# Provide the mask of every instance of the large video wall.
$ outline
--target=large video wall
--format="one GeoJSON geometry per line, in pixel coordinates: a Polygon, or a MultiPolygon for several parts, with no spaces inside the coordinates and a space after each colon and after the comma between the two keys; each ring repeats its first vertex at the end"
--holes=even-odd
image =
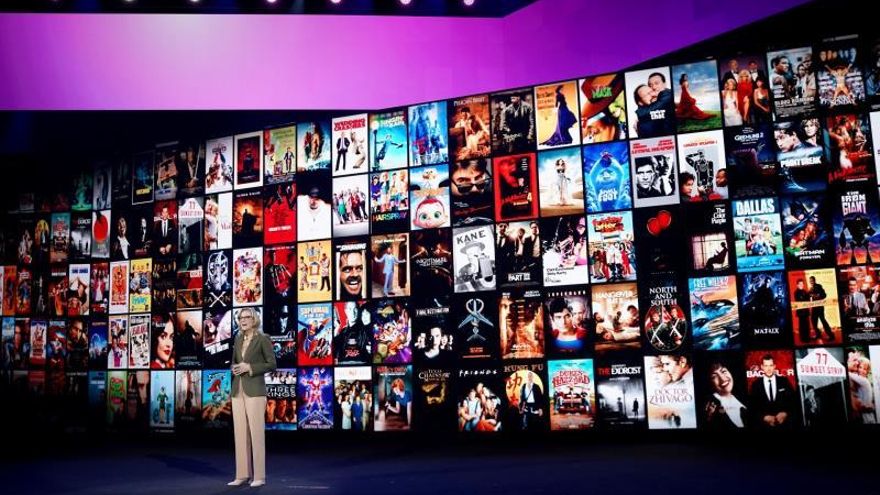
{"type": "Polygon", "coordinates": [[[5,216],[2,277],[2,375],[4,390],[78,399],[108,426],[169,429],[228,427],[231,421],[231,355],[240,310],[255,307],[274,346],[279,369],[268,374],[268,430],[433,431],[489,432],[526,430],[807,428],[877,423],[880,355],[880,210],[874,152],[880,145],[880,61],[880,42],[843,36],[806,46],[606,75],[331,119],[303,122],[134,150],[118,150],[92,163],[59,192],[42,183],[5,216]]]}

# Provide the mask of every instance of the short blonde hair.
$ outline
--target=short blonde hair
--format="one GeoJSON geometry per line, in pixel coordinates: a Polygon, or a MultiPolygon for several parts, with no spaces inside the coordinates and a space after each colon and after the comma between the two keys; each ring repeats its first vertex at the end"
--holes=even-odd
{"type": "Polygon", "coordinates": [[[255,331],[262,334],[262,328],[261,317],[260,313],[256,308],[252,307],[246,307],[240,309],[236,317],[236,321],[238,321],[243,313],[247,311],[252,315],[254,319],[255,331]]]}

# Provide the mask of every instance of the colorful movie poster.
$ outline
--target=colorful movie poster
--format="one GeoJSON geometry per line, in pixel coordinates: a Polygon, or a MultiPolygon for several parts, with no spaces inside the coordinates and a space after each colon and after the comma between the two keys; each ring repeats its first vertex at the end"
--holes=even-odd
{"type": "Polygon", "coordinates": [[[124,418],[127,390],[126,392],[127,378],[127,371],[111,371],[107,373],[106,398],[107,396],[107,426],[120,426],[124,418]]]}
{"type": "Polygon", "coordinates": [[[508,429],[515,431],[546,431],[547,427],[549,414],[548,407],[549,402],[548,397],[546,367],[544,362],[537,363],[505,364],[503,368],[505,387],[505,394],[507,401],[505,413],[508,429]]]}
{"type": "Polygon", "coordinates": [[[826,169],[824,159],[822,132],[822,127],[818,118],[812,117],[774,123],[774,134],[776,157],[779,164],[780,184],[780,192],[785,193],[798,193],[808,191],[822,190],[826,188],[826,169]]]}
{"type": "Polygon", "coordinates": [[[489,99],[488,95],[478,95],[450,100],[447,105],[447,112],[450,118],[449,137],[449,143],[450,161],[463,161],[487,157],[491,154],[490,129],[490,118],[489,99]]]}
{"type": "Polygon", "coordinates": [[[129,312],[149,312],[151,308],[152,262],[150,258],[134,260],[130,262],[129,282],[128,283],[129,293],[129,312]]]}
{"type": "Polygon", "coordinates": [[[371,316],[373,339],[375,343],[373,363],[378,364],[404,364],[412,362],[412,351],[411,347],[412,335],[412,328],[411,315],[408,301],[404,299],[382,299],[374,301],[371,305],[372,312],[371,316]]]}
{"type": "Polygon", "coordinates": [[[774,112],[777,119],[783,119],[812,114],[816,109],[817,84],[815,70],[812,64],[812,47],[801,47],[779,51],[771,51],[767,53],[770,88],[773,100],[774,112]]]}
{"type": "MultiPolygon", "coordinates": [[[[73,177],[70,200],[71,198],[70,210],[76,212],[86,212],[92,210],[92,201],[93,185],[92,176],[90,171],[81,171],[73,177]]],[[[32,201],[29,201],[30,206],[26,208],[20,208],[21,211],[33,211],[32,201]]]]}
{"type": "Polygon", "coordinates": [[[751,426],[752,417],[749,413],[747,389],[745,375],[743,355],[738,352],[723,352],[701,353],[696,355],[695,364],[696,375],[695,388],[699,428],[711,431],[734,431],[751,426]]]}
{"type": "Polygon", "coordinates": [[[154,153],[151,149],[150,151],[135,153],[133,157],[131,171],[132,175],[131,180],[131,204],[134,205],[149,203],[154,200],[154,153]]]}
{"type": "Polygon", "coordinates": [[[371,242],[370,255],[372,259],[370,277],[372,289],[371,293],[373,298],[385,297],[409,296],[411,291],[410,276],[410,242],[408,233],[371,236],[371,242]]]}
{"type": "Polygon", "coordinates": [[[110,256],[110,251],[111,241],[110,237],[111,223],[111,210],[97,211],[92,212],[91,231],[91,257],[95,259],[108,259],[110,256]]]}
{"type": "Polygon", "coordinates": [[[137,315],[130,315],[128,319],[129,351],[129,358],[128,367],[136,369],[146,369],[150,367],[150,340],[151,318],[149,314],[141,314],[137,315]]]}
{"type": "Polygon", "coordinates": [[[174,371],[152,371],[150,374],[150,428],[174,428],[174,400],[175,392],[174,371]]]}
{"type": "Polygon", "coordinates": [[[232,317],[231,311],[224,309],[209,309],[204,312],[203,327],[204,364],[205,368],[219,368],[231,366],[233,346],[232,317]]]}
{"type": "Polygon", "coordinates": [[[29,324],[29,358],[28,362],[29,366],[32,370],[41,370],[46,367],[47,361],[52,360],[52,370],[63,369],[65,348],[63,344],[65,337],[63,330],[63,321],[57,320],[52,320],[53,323],[51,331],[47,321],[40,319],[30,319],[29,324]],[[61,323],[61,331],[58,335],[59,323],[61,323]]]}
{"type": "Polygon", "coordinates": [[[295,369],[278,369],[267,374],[266,383],[267,404],[266,413],[266,430],[297,430],[297,402],[296,391],[297,377],[295,369]]]}
{"type": "Polygon", "coordinates": [[[263,278],[262,249],[258,248],[234,249],[232,266],[233,270],[233,306],[246,306],[261,305],[263,301],[263,278]]]}
{"type": "Polygon", "coordinates": [[[458,432],[494,432],[501,431],[504,423],[502,415],[506,408],[506,400],[505,385],[501,371],[496,367],[489,366],[465,367],[458,369],[455,378],[456,402],[459,406],[458,423],[458,432]]]}
{"type": "Polygon", "coordinates": [[[413,244],[411,260],[413,293],[417,295],[424,295],[433,296],[451,293],[453,281],[453,270],[452,233],[451,229],[431,229],[413,232],[411,239],[413,244]]]}
{"type": "Polygon", "coordinates": [[[642,322],[644,339],[647,344],[646,349],[652,349],[660,353],[677,351],[690,343],[690,324],[685,311],[687,304],[685,290],[675,273],[671,272],[653,274],[650,279],[644,281],[640,293],[640,305],[642,312],[642,322]]]}
{"type": "Polygon", "coordinates": [[[410,203],[412,207],[412,230],[416,230],[447,227],[451,226],[450,213],[449,182],[449,171],[447,165],[437,165],[410,169],[410,203]]]}
{"type": "Polygon", "coordinates": [[[588,278],[589,269],[588,262],[588,245],[586,219],[583,215],[567,216],[541,219],[539,223],[540,231],[543,232],[541,265],[543,270],[543,285],[548,286],[571,285],[585,282],[588,278]]]}
{"type": "Polygon", "coordinates": [[[297,306],[297,348],[298,352],[297,363],[302,366],[324,366],[333,364],[332,344],[333,340],[333,313],[332,302],[312,304],[301,304],[297,306]]]}
{"type": "MultiPolygon", "coordinates": [[[[33,272],[29,269],[23,267],[17,271],[17,278],[15,288],[15,314],[21,316],[31,315],[33,307],[33,272]]],[[[56,296],[64,297],[59,294],[65,292],[67,289],[62,282],[57,288],[59,292],[56,296]]],[[[64,304],[66,307],[66,298],[64,304]]]]}
{"type": "Polygon", "coordinates": [[[842,305],[841,309],[843,320],[844,328],[848,342],[861,343],[880,339],[880,279],[875,265],[868,265],[864,266],[853,266],[839,268],[837,273],[838,287],[842,305]]]}
{"type": "Polygon", "coordinates": [[[221,194],[210,194],[205,197],[204,208],[204,250],[230,249],[232,246],[232,237],[233,227],[232,220],[233,200],[232,193],[225,193],[221,194]]]}
{"type": "Polygon", "coordinates": [[[296,183],[280,183],[263,188],[264,245],[268,245],[295,242],[297,230],[296,221],[297,217],[296,206],[296,183]]]}
{"type": "MultiPolygon", "coordinates": [[[[53,213],[51,216],[51,234],[50,263],[62,263],[67,262],[68,256],[71,222],[71,213],[53,213]]],[[[19,246],[19,263],[29,264],[31,259],[30,250],[32,246],[32,242],[23,240],[19,246]],[[23,245],[26,249],[21,249],[23,245]],[[21,255],[25,252],[25,256],[21,255]]]]}
{"type": "Polygon", "coordinates": [[[725,153],[723,131],[719,130],[692,133],[678,136],[679,178],[679,195],[681,202],[711,201],[729,198],[727,163],[725,153]]]}
{"type": "Polygon", "coordinates": [[[295,327],[293,317],[296,295],[296,284],[297,262],[295,244],[268,247],[264,249],[265,287],[266,292],[265,301],[265,319],[263,323],[263,331],[269,335],[278,336],[292,336],[295,327]]]}
{"type": "Polygon", "coordinates": [[[332,181],[329,170],[319,170],[297,174],[296,183],[297,239],[303,241],[331,238],[332,216],[332,181]]]}
{"type": "Polygon", "coordinates": [[[580,122],[582,142],[586,144],[605,142],[626,139],[628,134],[627,123],[626,104],[624,92],[624,76],[621,72],[590,77],[578,81],[580,97],[580,122]]]}
{"type": "Polygon", "coordinates": [[[592,283],[597,283],[636,280],[636,273],[635,254],[633,242],[633,224],[631,211],[621,211],[619,212],[587,215],[588,246],[590,269],[590,279],[592,283]]]}
{"type": "Polygon", "coordinates": [[[536,157],[534,153],[493,158],[495,201],[495,217],[497,221],[525,219],[538,217],[538,203],[535,196],[538,191],[535,161],[536,157]]]}
{"type": "Polygon", "coordinates": [[[297,173],[318,170],[329,170],[331,163],[331,149],[333,145],[331,141],[331,121],[314,121],[297,124],[297,173]]]}
{"type": "Polygon", "coordinates": [[[17,252],[19,247],[24,247],[25,255],[30,241],[32,261],[35,265],[45,265],[50,261],[51,239],[50,216],[46,215],[41,215],[35,219],[34,226],[33,237],[30,237],[22,232],[22,237],[17,246],[15,237],[6,233],[2,234],[9,237],[8,245],[3,245],[0,250],[5,249],[7,253],[17,252]]]}
{"type": "Polygon", "coordinates": [[[370,174],[370,226],[373,233],[382,233],[402,231],[409,229],[410,222],[409,193],[409,170],[403,169],[394,171],[386,171],[370,174]]]}
{"type": "Polygon", "coordinates": [[[93,169],[92,210],[103,210],[110,209],[112,205],[112,193],[114,186],[112,179],[113,173],[113,167],[106,161],[101,161],[96,163],[93,169]]]}
{"type": "Polygon", "coordinates": [[[405,168],[408,163],[407,130],[406,110],[402,109],[375,114],[370,114],[369,120],[370,130],[370,171],[375,171],[405,168]]]}
{"type": "Polygon", "coordinates": [[[726,202],[701,204],[696,208],[690,208],[688,225],[690,246],[690,268],[692,272],[703,274],[716,273],[729,271],[732,266],[733,240],[730,207],[726,202]]]}
{"type": "Polygon", "coordinates": [[[869,346],[852,346],[846,348],[849,389],[849,413],[850,421],[855,424],[876,424],[878,420],[876,407],[880,389],[880,384],[877,379],[877,374],[873,371],[880,362],[880,346],[873,345],[869,346]]]}
{"type": "Polygon", "coordinates": [[[829,198],[823,193],[806,193],[801,195],[780,197],[785,261],[786,266],[801,268],[827,266],[834,263],[834,250],[830,226],[829,198]]]}
{"type": "Polygon", "coordinates": [[[450,168],[450,184],[452,224],[456,227],[491,224],[494,219],[494,197],[491,158],[482,158],[451,163],[450,168]]]}
{"type": "Polygon", "coordinates": [[[188,255],[180,257],[180,262],[178,265],[176,275],[176,301],[175,305],[177,309],[188,309],[201,308],[204,304],[202,291],[203,287],[203,262],[201,253],[192,253],[188,255]]]}
{"type": "Polygon", "coordinates": [[[451,309],[455,331],[454,345],[460,359],[466,360],[492,358],[497,356],[500,348],[499,337],[497,313],[498,308],[495,293],[485,293],[481,295],[461,295],[453,297],[451,309]]]}
{"type": "Polygon", "coordinates": [[[731,198],[774,195],[777,191],[780,179],[776,151],[776,147],[772,144],[775,136],[772,126],[767,123],[724,129],[727,166],[730,182],[733,186],[731,193],[731,198]]]}
{"type": "Polygon", "coordinates": [[[576,147],[557,150],[545,151],[538,154],[539,196],[541,217],[584,213],[584,196],[583,169],[581,165],[580,149],[576,147]]]}
{"type": "Polygon", "coordinates": [[[334,402],[333,371],[332,367],[299,367],[297,371],[296,399],[297,405],[297,428],[303,430],[329,430],[333,428],[334,422],[334,402]]]}
{"type": "Polygon", "coordinates": [[[772,122],[772,113],[769,81],[763,55],[754,54],[746,55],[740,54],[735,56],[723,58],[718,66],[724,125],[730,127],[760,123],[772,122]],[[747,104],[745,99],[750,96],[747,104]]]}
{"type": "Polygon", "coordinates": [[[153,208],[152,249],[151,255],[157,257],[172,256],[176,254],[178,245],[178,227],[177,202],[172,200],[155,203],[153,208]]]}
{"type": "Polygon", "coordinates": [[[749,273],[740,275],[738,289],[741,312],[740,329],[744,333],[747,344],[752,347],[775,348],[787,346],[791,343],[789,303],[784,271],[749,273]]]}
{"type": "Polygon", "coordinates": [[[268,185],[292,181],[296,171],[297,131],[296,124],[269,129],[265,129],[262,134],[263,141],[264,165],[264,173],[263,182],[268,185]]]}
{"type": "MultiPolygon", "coordinates": [[[[880,111],[875,111],[870,113],[869,117],[870,119],[870,127],[875,130],[872,134],[872,146],[874,154],[873,160],[874,158],[875,168],[877,163],[880,163],[880,111]]],[[[880,66],[877,70],[878,74],[878,78],[880,78],[880,66]]],[[[879,80],[877,84],[880,84],[879,80]]]]}
{"type": "Polygon", "coordinates": [[[366,301],[334,302],[334,335],[332,345],[335,365],[356,364],[371,364],[373,352],[372,318],[369,306],[366,301]]]}
{"type": "Polygon", "coordinates": [[[578,119],[575,113],[578,109],[578,90],[576,81],[568,81],[561,83],[535,87],[536,127],[538,149],[540,150],[580,144],[580,135],[578,125],[578,119]]]}
{"type": "Polygon", "coordinates": [[[808,428],[816,428],[840,426],[846,423],[848,418],[846,385],[847,379],[847,370],[844,364],[844,350],[840,348],[821,348],[795,350],[797,375],[801,402],[801,415],[804,425],[808,428]]]}
{"type": "Polygon", "coordinates": [[[544,294],[544,315],[546,320],[544,324],[547,332],[546,352],[550,358],[566,358],[579,357],[589,354],[591,349],[590,334],[590,310],[588,288],[572,287],[555,290],[547,290],[544,294]]]}
{"type": "Polygon", "coordinates": [[[188,198],[179,202],[178,215],[179,229],[178,250],[179,254],[184,255],[201,252],[203,245],[203,240],[204,200],[201,198],[188,198]]]}
{"type": "Polygon", "coordinates": [[[372,400],[371,394],[373,387],[371,369],[368,365],[357,367],[339,367],[335,369],[334,378],[337,428],[346,431],[370,431],[372,427],[372,416],[371,412],[372,400]]]}
{"type": "Polygon", "coordinates": [[[438,296],[415,305],[413,319],[413,347],[415,355],[415,361],[425,366],[445,366],[455,363],[455,337],[454,329],[451,324],[450,307],[448,296],[438,296]]]}
{"type": "Polygon", "coordinates": [[[715,276],[689,279],[689,288],[691,296],[691,318],[694,343],[694,350],[728,350],[739,349],[742,341],[740,327],[740,318],[738,304],[736,278],[732,275],[727,276],[715,276]]]}
{"type": "Polygon", "coordinates": [[[640,348],[640,341],[641,329],[637,285],[633,282],[628,283],[601,285],[593,286],[591,295],[592,311],[596,336],[595,351],[600,354],[608,351],[627,350],[636,350],[640,348]]]}
{"type": "Polygon", "coordinates": [[[236,191],[233,196],[232,223],[232,246],[237,248],[258,246],[263,242],[264,220],[262,191],[248,191],[240,192],[236,191]]]}
{"type": "Polygon", "coordinates": [[[749,389],[747,406],[753,422],[752,427],[763,430],[772,429],[786,430],[794,428],[799,422],[798,414],[800,410],[798,392],[796,386],[794,357],[791,351],[782,350],[772,351],[754,350],[746,353],[745,363],[746,369],[746,377],[749,389]]]}
{"type": "Polygon", "coordinates": [[[74,213],[71,215],[70,236],[68,251],[68,261],[87,261],[91,254],[91,213],[74,213]]]}
{"type": "Polygon", "coordinates": [[[666,354],[657,356],[645,356],[647,410],[648,416],[648,424],[650,429],[692,429],[697,427],[694,387],[694,374],[692,358],[686,354],[666,354]]]}
{"type": "Polygon", "coordinates": [[[367,299],[367,274],[365,268],[367,241],[355,239],[337,243],[334,247],[336,268],[335,301],[354,301],[367,299]]]}
{"type": "Polygon", "coordinates": [[[124,229],[121,225],[116,225],[116,231],[117,237],[114,241],[114,247],[113,258],[118,259],[129,259],[153,255],[158,233],[153,230],[155,216],[161,216],[161,210],[155,215],[152,205],[129,209],[124,229]],[[119,235],[125,231],[124,237],[119,235]]]}
{"type": "Polygon", "coordinates": [[[715,60],[706,60],[699,62],[672,66],[670,85],[674,85],[675,113],[678,133],[682,133],[722,128],[722,116],[721,105],[718,97],[719,91],[718,80],[716,76],[718,68],[715,60]]]}
{"type": "Polygon", "coordinates": [[[676,133],[676,107],[673,92],[669,66],[630,72],[625,73],[626,85],[628,120],[631,138],[648,138],[672,135],[676,133]]]}
{"type": "Polygon", "coordinates": [[[868,116],[864,114],[857,114],[849,113],[844,114],[828,116],[825,122],[826,128],[825,137],[825,149],[829,166],[828,173],[828,183],[833,184],[840,184],[871,181],[875,178],[875,166],[872,147],[873,143],[868,116]]]}
{"type": "Polygon", "coordinates": [[[229,428],[232,423],[232,374],[230,370],[220,370],[204,369],[202,373],[202,426],[209,429],[222,428],[229,428]]]}
{"type": "Polygon", "coordinates": [[[837,287],[837,282],[833,268],[822,269],[790,271],[788,277],[789,298],[792,314],[792,324],[795,346],[825,345],[836,342],[842,342],[842,336],[837,287]]]}
{"type": "Polygon", "coordinates": [[[402,431],[411,429],[413,417],[413,386],[412,377],[413,371],[411,366],[377,366],[376,371],[376,381],[374,391],[374,425],[375,431],[402,431]]]}
{"type": "Polygon", "coordinates": [[[825,110],[836,110],[856,107],[865,102],[866,96],[865,82],[863,76],[863,66],[865,59],[861,52],[861,47],[858,37],[853,35],[826,40],[815,47],[816,69],[816,82],[819,99],[819,107],[825,110]]]}
{"type": "Polygon", "coordinates": [[[543,358],[545,354],[544,315],[544,309],[540,292],[536,290],[528,290],[513,292],[501,292],[498,296],[498,321],[502,359],[520,359],[543,358]]]}
{"type": "Polygon", "coordinates": [[[368,138],[368,114],[360,114],[351,116],[336,118],[332,119],[332,141],[333,173],[334,177],[368,172],[367,154],[368,138]]]}
{"type": "Polygon", "coordinates": [[[129,340],[128,327],[128,316],[109,316],[109,332],[108,337],[109,345],[109,349],[107,365],[107,369],[123,369],[127,368],[129,359],[128,344],[129,340]]]}
{"type": "Polygon", "coordinates": [[[297,272],[298,294],[297,301],[302,302],[332,301],[332,260],[331,241],[302,242],[297,244],[298,259],[297,272]]]}
{"type": "Polygon", "coordinates": [[[533,93],[531,88],[523,88],[490,95],[491,127],[492,154],[508,154],[521,153],[534,150],[536,146],[535,117],[533,93]]]}
{"type": "Polygon", "coordinates": [[[239,134],[234,136],[234,152],[233,156],[235,161],[233,169],[234,173],[234,182],[236,190],[263,186],[264,157],[262,147],[262,131],[250,132],[252,133],[239,134]]]}
{"type": "Polygon", "coordinates": [[[90,307],[89,293],[90,281],[90,266],[87,264],[70,264],[69,269],[67,293],[67,300],[68,316],[74,317],[75,316],[88,315],[90,307]]]}
{"type": "Polygon", "coordinates": [[[679,198],[676,185],[677,181],[676,146],[674,137],[664,137],[660,138],[644,139],[630,142],[634,183],[632,190],[635,207],[653,206],[679,203],[679,198]]]}
{"type": "Polygon", "coordinates": [[[872,263],[876,260],[880,260],[880,234],[877,230],[880,226],[880,210],[878,210],[878,196],[876,187],[866,185],[850,185],[834,194],[833,229],[836,252],[836,261],[838,266],[872,263]]]}
{"type": "Polygon", "coordinates": [[[369,234],[370,229],[368,210],[368,174],[333,178],[333,237],[341,237],[369,234]]]}
{"type": "Polygon", "coordinates": [[[208,140],[206,144],[206,148],[209,154],[206,162],[205,183],[205,191],[208,195],[224,192],[232,191],[233,185],[233,136],[208,140]]]}
{"type": "Polygon", "coordinates": [[[88,344],[88,369],[93,370],[107,370],[109,349],[109,327],[107,320],[94,320],[89,323],[88,344]]]}
{"type": "Polygon", "coordinates": [[[202,414],[202,374],[201,370],[185,370],[183,371],[177,371],[175,375],[175,415],[178,427],[189,427],[197,425],[200,421],[202,414]]]}
{"type": "Polygon", "coordinates": [[[618,355],[613,358],[596,360],[596,396],[599,424],[604,428],[615,429],[641,428],[645,426],[647,418],[646,412],[645,383],[643,369],[643,360],[639,357],[630,357],[623,355],[618,355]]]}
{"type": "Polygon", "coordinates": [[[204,305],[206,309],[221,309],[231,307],[232,299],[233,272],[232,265],[232,250],[224,250],[206,253],[205,258],[204,283],[203,291],[204,297],[204,305]]]}
{"type": "Polygon", "coordinates": [[[597,417],[595,383],[593,376],[593,359],[569,359],[571,360],[548,361],[548,379],[550,407],[550,430],[557,431],[589,429],[595,427],[597,417]]]}
{"type": "Polygon", "coordinates": [[[587,212],[594,213],[632,208],[633,204],[631,191],[629,147],[626,142],[613,142],[601,144],[583,146],[582,154],[587,212]]]}
{"type": "Polygon", "coordinates": [[[733,218],[738,272],[764,271],[784,268],[784,262],[781,221],[779,213],[779,201],[777,197],[733,201],[733,218]]]}
{"type": "Polygon", "coordinates": [[[164,200],[175,199],[177,195],[179,170],[178,172],[178,142],[157,144],[154,156],[155,163],[154,165],[155,177],[154,200],[164,200]]]}
{"type": "Polygon", "coordinates": [[[508,222],[498,223],[496,227],[496,257],[498,273],[499,287],[505,287],[534,286],[539,284],[542,278],[541,255],[541,239],[539,223],[536,219],[532,221],[508,222]]]}

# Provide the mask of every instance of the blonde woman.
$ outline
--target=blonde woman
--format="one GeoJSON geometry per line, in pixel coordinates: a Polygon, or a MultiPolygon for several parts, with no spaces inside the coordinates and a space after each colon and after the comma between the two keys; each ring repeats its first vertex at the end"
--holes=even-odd
{"type": "Polygon", "coordinates": [[[254,308],[242,308],[236,317],[240,330],[235,338],[233,359],[232,404],[234,428],[236,467],[235,479],[228,486],[241,486],[249,479],[251,488],[266,485],[265,460],[265,435],[264,430],[267,399],[264,374],[276,370],[276,361],[270,339],[262,333],[259,315],[254,308]]]}

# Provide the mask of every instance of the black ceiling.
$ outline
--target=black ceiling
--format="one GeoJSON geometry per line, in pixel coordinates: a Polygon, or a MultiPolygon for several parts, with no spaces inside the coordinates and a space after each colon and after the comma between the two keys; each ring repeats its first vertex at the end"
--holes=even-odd
{"type": "Polygon", "coordinates": [[[409,0],[409,5],[403,5],[400,0],[339,0],[338,5],[327,0],[269,0],[58,0],[1,0],[0,12],[75,13],[181,13],[204,14],[314,14],[337,15],[382,15],[488,17],[503,17],[537,0],[474,0],[471,6],[464,5],[464,0],[409,0]]]}

